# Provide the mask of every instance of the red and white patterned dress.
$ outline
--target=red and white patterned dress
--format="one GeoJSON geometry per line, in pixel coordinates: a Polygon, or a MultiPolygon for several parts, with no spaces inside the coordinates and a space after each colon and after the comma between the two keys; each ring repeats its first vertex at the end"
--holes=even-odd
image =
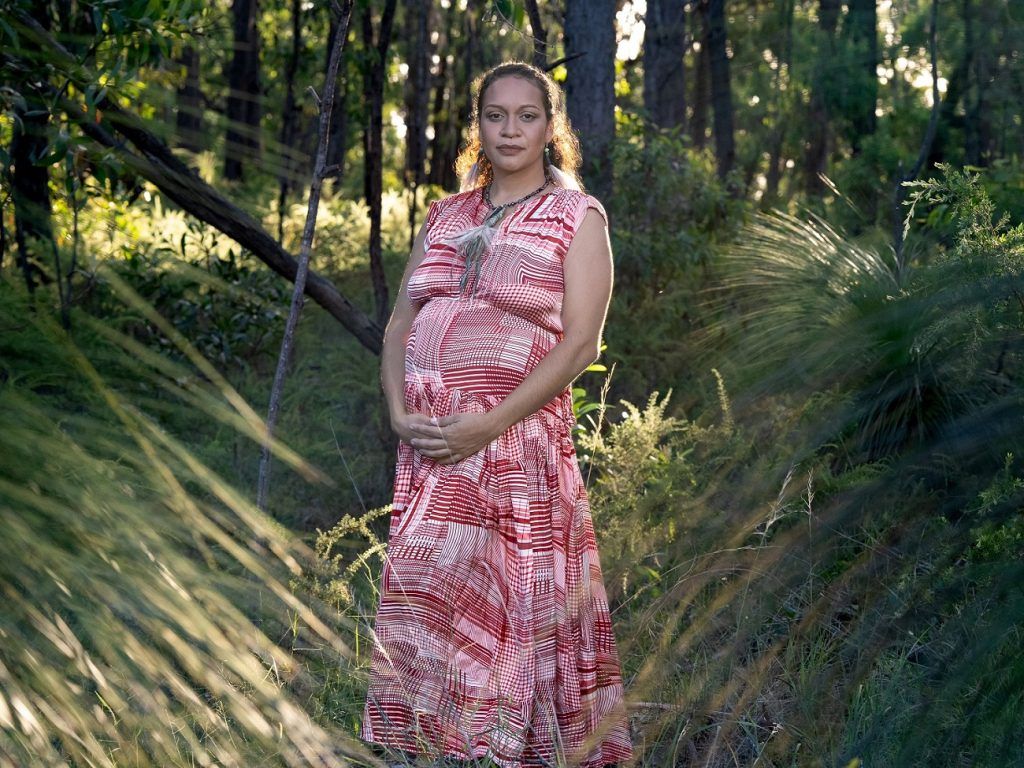
{"type": "MultiPolygon", "coordinates": [[[[589,509],[571,435],[574,422],[568,388],[538,412],[516,424],[475,455],[453,465],[440,465],[403,442],[399,449],[387,561],[383,571],[371,675],[362,729],[364,740],[412,752],[466,758],[487,756],[505,768],[566,765],[594,768],[627,760],[631,755],[618,659],[589,509]]],[[[488,410],[510,393],[562,337],[563,259],[588,207],[605,214],[598,200],[578,191],[558,188],[524,202],[505,216],[483,258],[477,282],[459,291],[463,265],[449,239],[482,222],[487,210],[478,189],[435,202],[428,213],[424,258],[409,280],[408,296],[419,308],[406,347],[405,408],[435,416],[488,410]]]]}

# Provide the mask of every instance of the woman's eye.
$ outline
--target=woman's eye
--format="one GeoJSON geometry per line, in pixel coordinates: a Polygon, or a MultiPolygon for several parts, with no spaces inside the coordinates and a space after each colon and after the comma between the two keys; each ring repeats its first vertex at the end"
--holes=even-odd
{"type": "Polygon", "coordinates": [[[502,115],[499,113],[491,113],[486,116],[490,120],[497,120],[501,119],[502,115]]]}
{"type": "Polygon", "coordinates": [[[530,121],[536,118],[536,115],[531,113],[527,113],[522,116],[524,120],[530,121]]]}

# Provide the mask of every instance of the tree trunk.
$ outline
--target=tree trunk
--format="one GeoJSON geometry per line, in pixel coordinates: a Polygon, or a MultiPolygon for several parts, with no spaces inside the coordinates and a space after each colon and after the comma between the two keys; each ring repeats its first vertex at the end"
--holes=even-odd
{"type": "Polygon", "coordinates": [[[692,35],[700,41],[694,69],[693,106],[689,127],[689,134],[695,148],[702,149],[706,146],[708,121],[711,97],[710,66],[709,49],[705,27],[699,11],[695,9],[690,11],[690,16],[694,29],[692,35]]]}
{"type": "Polygon", "coordinates": [[[193,46],[187,46],[177,62],[186,69],[185,83],[177,90],[177,107],[176,124],[177,146],[193,152],[199,152],[203,149],[202,132],[202,99],[200,79],[200,60],[198,51],[193,46]]]}
{"type": "Polygon", "coordinates": [[[785,106],[783,102],[783,93],[792,93],[791,78],[791,66],[795,4],[795,0],[784,0],[783,9],[783,37],[778,49],[779,66],[775,72],[775,81],[772,93],[772,128],[765,188],[760,204],[761,210],[768,210],[777,203],[782,171],[782,156],[784,137],[786,133],[785,106]]]}
{"type": "Polygon", "coordinates": [[[644,71],[643,94],[644,104],[650,120],[657,127],[669,129],[685,127],[686,111],[686,85],[684,59],[688,44],[686,21],[686,0],[648,0],[645,22],[646,26],[643,47],[643,63],[644,71]]]}
{"type": "Polygon", "coordinates": [[[711,101],[713,109],[713,130],[718,176],[723,179],[730,173],[735,164],[735,146],[733,124],[733,111],[727,42],[727,36],[724,0],[700,0],[701,15],[705,25],[708,50],[711,86],[711,101]]]}
{"type": "Polygon", "coordinates": [[[807,120],[804,127],[806,138],[803,171],[803,187],[808,196],[819,197],[824,191],[824,185],[820,175],[826,173],[829,150],[830,123],[828,90],[834,85],[826,75],[835,64],[836,58],[835,33],[841,8],[840,0],[819,0],[818,64],[813,71],[807,120]]]}
{"type": "MultiPolygon", "coordinates": [[[[34,159],[43,155],[48,144],[46,133],[49,119],[49,106],[30,82],[20,90],[25,100],[24,105],[14,102],[15,119],[12,123],[12,138],[10,147],[12,196],[15,218],[15,240],[17,247],[17,263],[21,270],[29,291],[33,292],[39,282],[48,282],[41,267],[56,251],[52,222],[52,208],[48,185],[49,179],[49,165],[35,165],[34,159]]],[[[48,9],[44,4],[35,3],[32,7],[32,18],[47,34],[51,27],[48,9]]],[[[26,40],[23,49],[34,59],[43,55],[37,40],[26,40]]]]}
{"type": "MultiPolygon", "coordinates": [[[[333,170],[330,175],[338,185],[344,177],[350,123],[349,110],[350,75],[348,57],[343,56],[340,66],[340,74],[334,84],[336,89],[334,115],[331,123],[327,159],[327,166],[333,170]]],[[[338,31],[338,21],[327,7],[330,18],[327,48],[328,52],[333,49],[334,38],[338,31]]],[[[325,60],[325,74],[329,63],[329,53],[325,60]]],[[[344,33],[348,35],[349,27],[345,27],[344,33]]],[[[348,40],[341,44],[346,45],[348,40]]]]}
{"type": "Polygon", "coordinates": [[[23,91],[26,101],[25,108],[15,105],[15,117],[10,151],[13,168],[11,179],[15,218],[15,239],[17,246],[17,261],[30,292],[36,288],[38,283],[45,280],[40,264],[48,260],[56,249],[52,226],[52,210],[48,186],[50,166],[36,166],[32,159],[41,155],[47,146],[46,129],[49,117],[45,103],[32,93],[23,91]]]}
{"type": "MultiPolygon", "coordinates": [[[[965,38],[964,50],[956,66],[948,78],[948,86],[942,101],[937,132],[927,163],[929,168],[946,160],[946,149],[950,139],[950,131],[963,127],[964,118],[956,113],[967,88],[967,81],[973,54],[973,48],[965,38]]],[[[965,11],[971,0],[964,0],[965,11]]]]}
{"type": "Polygon", "coordinates": [[[457,189],[459,184],[454,167],[469,106],[468,96],[469,84],[467,77],[472,70],[473,46],[473,37],[470,33],[475,24],[477,11],[474,3],[470,2],[465,12],[456,15],[456,3],[451,3],[445,16],[444,32],[438,47],[442,53],[435,82],[432,121],[434,136],[431,145],[431,154],[429,182],[449,190],[457,189]],[[460,15],[462,20],[461,28],[456,28],[460,15]]]}
{"type": "Polygon", "coordinates": [[[544,26],[537,0],[525,0],[524,4],[530,20],[531,34],[533,41],[533,54],[532,61],[533,65],[542,71],[546,71],[548,67],[547,52],[547,33],[544,26]]]}
{"type": "Polygon", "coordinates": [[[370,225],[369,256],[371,277],[373,285],[378,325],[385,326],[389,312],[388,288],[382,260],[381,223],[383,159],[382,128],[385,72],[397,0],[386,0],[376,37],[374,33],[371,6],[364,6],[362,14],[362,33],[365,52],[368,59],[363,75],[366,122],[364,126],[364,195],[369,209],[370,225]]]}
{"type": "Polygon", "coordinates": [[[844,36],[849,47],[850,60],[854,65],[852,76],[844,81],[848,83],[847,98],[849,109],[847,116],[851,127],[850,140],[854,155],[860,154],[863,138],[874,133],[877,125],[876,111],[878,96],[877,68],[879,57],[877,26],[877,0],[850,0],[848,12],[844,25],[844,36]]]}
{"type": "MultiPolygon", "coordinates": [[[[297,130],[296,126],[299,110],[295,96],[295,82],[302,49],[302,0],[292,0],[291,8],[292,24],[292,45],[285,72],[286,92],[279,141],[281,150],[280,157],[278,203],[278,241],[283,243],[283,226],[287,213],[288,195],[294,181],[293,176],[298,176],[298,170],[295,166],[295,147],[297,130]]],[[[330,88],[336,88],[334,80],[329,80],[330,88]]]]}
{"type": "Polygon", "coordinates": [[[614,110],[615,57],[616,51],[615,26],[616,0],[567,0],[564,23],[565,52],[567,57],[575,57],[568,61],[565,88],[568,113],[574,129],[579,134],[583,157],[582,174],[586,185],[599,197],[609,198],[612,190],[611,146],[615,131],[614,110]]]}
{"type": "Polygon", "coordinates": [[[227,180],[239,180],[243,178],[245,161],[258,161],[260,149],[261,102],[258,19],[258,0],[233,0],[232,7],[234,47],[228,75],[229,90],[226,113],[228,127],[226,135],[224,175],[227,180]]]}
{"type": "MultiPolygon", "coordinates": [[[[446,95],[449,91],[448,82],[448,55],[441,54],[438,69],[434,81],[433,104],[431,109],[432,117],[433,137],[430,144],[430,169],[428,177],[429,182],[449,190],[454,189],[455,185],[449,175],[454,176],[450,171],[451,162],[445,146],[448,134],[447,127],[447,108],[446,95]]],[[[447,27],[450,32],[450,18],[447,27]]]]}
{"type": "Polygon", "coordinates": [[[406,0],[406,17],[411,28],[407,36],[409,44],[406,56],[409,68],[405,97],[406,105],[406,169],[407,181],[415,187],[426,181],[427,123],[429,115],[430,79],[430,62],[434,51],[430,43],[430,28],[431,0],[406,0]]]}
{"type": "Polygon", "coordinates": [[[970,8],[968,2],[963,12],[965,27],[965,45],[971,48],[973,52],[968,70],[967,82],[969,86],[964,114],[965,163],[979,167],[988,165],[991,136],[987,91],[992,78],[991,67],[992,50],[990,44],[992,27],[998,23],[991,11],[991,3],[980,3],[976,16],[981,23],[981,30],[974,27],[975,9],[970,8]]]}

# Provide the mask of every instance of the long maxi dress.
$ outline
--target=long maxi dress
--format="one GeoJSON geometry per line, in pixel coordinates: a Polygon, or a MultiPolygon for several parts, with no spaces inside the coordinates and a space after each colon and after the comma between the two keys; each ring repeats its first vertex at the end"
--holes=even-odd
{"type": "MultiPolygon", "coordinates": [[[[363,740],[421,754],[489,759],[504,768],[569,765],[596,768],[631,757],[620,670],[589,508],[571,436],[574,422],[569,388],[537,412],[516,424],[475,455],[453,465],[440,465],[403,442],[399,448],[387,557],[382,575],[370,680],[362,728],[363,740]]],[[[488,210],[478,189],[432,203],[427,219],[424,259],[408,280],[409,298],[420,307],[407,342],[404,397],[407,410],[441,417],[454,412],[486,412],[508,395],[562,338],[563,258],[589,207],[606,216],[598,200],[579,191],[559,188],[526,201],[505,217],[483,257],[478,277],[460,290],[463,263],[450,239],[482,221],[488,210]]]]}

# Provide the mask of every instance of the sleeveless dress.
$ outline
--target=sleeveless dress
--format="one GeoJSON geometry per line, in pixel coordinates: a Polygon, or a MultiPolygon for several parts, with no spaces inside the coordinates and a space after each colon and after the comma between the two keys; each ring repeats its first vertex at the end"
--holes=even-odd
{"type": "MultiPolygon", "coordinates": [[[[399,448],[387,557],[382,576],[370,680],[362,728],[363,740],[413,752],[466,759],[488,757],[503,768],[569,765],[596,768],[631,757],[620,670],[589,509],[571,435],[574,422],[569,388],[537,412],[516,424],[475,455],[453,465],[440,465],[403,442],[399,448]]],[[[487,209],[478,189],[432,203],[427,218],[424,259],[409,279],[408,295],[419,309],[406,345],[405,408],[441,417],[456,412],[485,412],[506,397],[562,337],[563,259],[588,207],[606,216],[598,200],[578,191],[558,188],[525,202],[505,216],[482,260],[479,274],[460,292],[462,263],[449,239],[482,222],[487,209]]]]}

